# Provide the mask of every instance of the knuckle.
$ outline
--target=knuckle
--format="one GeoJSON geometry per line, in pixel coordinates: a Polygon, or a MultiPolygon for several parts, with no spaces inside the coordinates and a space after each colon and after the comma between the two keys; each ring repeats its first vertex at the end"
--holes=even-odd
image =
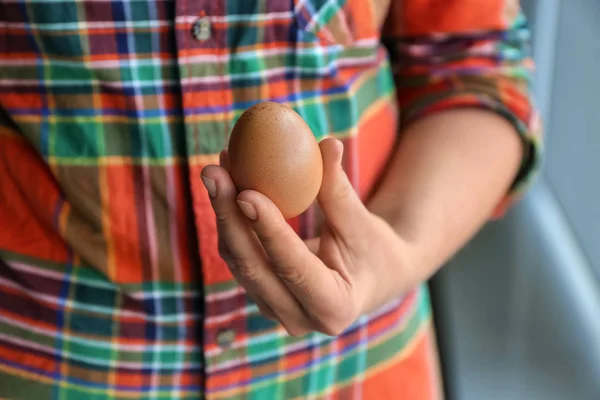
{"type": "Polygon", "coordinates": [[[315,325],[317,325],[317,330],[322,333],[326,335],[334,337],[338,336],[343,333],[347,326],[336,321],[329,321],[327,322],[319,322],[315,325]]]}
{"type": "Polygon", "coordinates": [[[284,324],[284,327],[286,331],[289,336],[298,338],[307,335],[310,331],[307,329],[297,326],[289,326],[291,325],[285,326],[284,324]]]}
{"type": "Polygon", "coordinates": [[[353,324],[358,317],[358,313],[355,308],[350,305],[347,306],[335,308],[336,312],[331,314],[326,318],[316,318],[314,322],[318,331],[329,336],[338,336],[341,334],[353,324]]]}
{"type": "Polygon", "coordinates": [[[328,336],[338,336],[342,334],[347,327],[347,325],[340,322],[340,320],[330,320],[332,319],[326,321],[322,320],[318,320],[315,324],[318,331],[328,336]]]}
{"type": "Polygon", "coordinates": [[[301,285],[305,283],[306,279],[306,269],[304,266],[300,267],[281,264],[275,264],[278,265],[275,269],[276,275],[281,279],[293,285],[301,285]]]}
{"type": "Polygon", "coordinates": [[[339,202],[346,201],[353,198],[355,195],[355,193],[351,187],[352,186],[346,185],[339,185],[338,187],[334,189],[332,196],[332,198],[335,202],[339,202]]]}
{"type": "Polygon", "coordinates": [[[330,191],[329,196],[326,197],[325,202],[335,204],[346,202],[353,199],[357,195],[349,184],[344,184],[336,183],[331,187],[330,191]]]}
{"type": "Polygon", "coordinates": [[[248,260],[242,259],[233,258],[229,260],[230,269],[231,267],[240,277],[246,281],[258,281],[258,269],[255,263],[249,262],[248,260]]]}
{"type": "Polygon", "coordinates": [[[231,254],[229,249],[225,242],[221,240],[219,240],[218,245],[218,251],[221,258],[227,262],[231,259],[231,254]]]}
{"type": "Polygon", "coordinates": [[[285,234],[287,227],[287,223],[284,219],[272,218],[262,224],[262,228],[260,234],[260,240],[264,246],[273,246],[277,244],[285,234]]]}
{"type": "Polygon", "coordinates": [[[215,212],[216,218],[218,223],[224,224],[224,223],[228,222],[229,218],[229,214],[225,212],[215,212]]]}

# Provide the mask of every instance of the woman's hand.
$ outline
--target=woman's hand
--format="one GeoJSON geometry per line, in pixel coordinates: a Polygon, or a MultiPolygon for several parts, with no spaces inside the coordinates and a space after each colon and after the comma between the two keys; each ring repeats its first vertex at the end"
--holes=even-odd
{"type": "Polygon", "coordinates": [[[337,335],[351,325],[359,315],[371,311],[400,295],[419,282],[410,275],[409,247],[387,223],[367,210],[353,189],[341,166],[343,146],[337,139],[325,139],[320,144],[324,165],[323,185],[317,199],[325,217],[325,225],[320,238],[303,241],[288,224],[276,206],[265,196],[255,191],[237,192],[226,167],[227,155],[223,152],[220,166],[207,166],[201,174],[208,191],[217,219],[220,252],[234,276],[256,303],[264,316],[280,321],[289,333],[295,336],[317,331],[330,335],[337,335]]]}

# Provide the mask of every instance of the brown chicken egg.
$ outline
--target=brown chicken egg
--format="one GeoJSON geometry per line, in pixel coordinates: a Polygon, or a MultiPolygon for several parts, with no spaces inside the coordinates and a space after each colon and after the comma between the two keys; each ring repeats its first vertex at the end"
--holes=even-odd
{"type": "Polygon", "coordinates": [[[263,102],[250,107],[240,117],[233,128],[229,141],[228,156],[230,174],[236,187],[239,191],[251,189],[259,192],[268,197],[280,210],[285,218],[292,218],[302,213],[313,203],[321,186],[323,170],[321,154],[317,140],[304,120],[291,107],[273,102],[263,102]]]}

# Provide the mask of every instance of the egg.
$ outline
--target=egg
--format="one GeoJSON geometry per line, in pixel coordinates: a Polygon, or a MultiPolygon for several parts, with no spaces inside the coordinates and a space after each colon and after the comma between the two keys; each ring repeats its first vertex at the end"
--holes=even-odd
{"type": "Polygon", "coordinates": [[[262,102],[247,109],[239,118],[232,130],[228,146],[228,161],[229,171],[236,188],[240,191],[251,189],[259,192],[268,197],[279,209],[286,219],[297,216],[307,210],[314,201],[321,187],[323,171],[322,158],[318,142],[313,133],[301,116],[288,106],[273,102],[262,102]]]}

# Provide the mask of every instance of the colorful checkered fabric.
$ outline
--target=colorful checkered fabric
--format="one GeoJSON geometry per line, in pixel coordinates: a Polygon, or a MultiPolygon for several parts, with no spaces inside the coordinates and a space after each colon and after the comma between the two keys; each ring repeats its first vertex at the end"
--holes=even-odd
{"type": "MultiPolygon", "coordinates": [[[[515,0],[1,0],[0,5],[0,397],[25,400],[70,399],[434,399],[440,394],[427,289],[420,287],[357,322],[337,339],[314,333],[301,338],[288,337],[280,326],[261,317],[218,256],[214,216],[199,175],[203,166],[216,161],[238,116],[249,106],[265,99],[289,104],[307,121],[318,139],[334,134],[346,145],[345,169],[360,195],[366,200],[390,157],[399,128],[415,118],[452,107],[471,106],[487,108],[508,118],[522,137],[526,150],[521,172],[512,190],[498,209],[500,213],[517,197],[532,176],[540,153],[540,129],[529,91],[532,62],[528,50],[529,30],[515,0]]],[[[289,222],[304,238],[315,234],[314,209],[289,222]]]]}

